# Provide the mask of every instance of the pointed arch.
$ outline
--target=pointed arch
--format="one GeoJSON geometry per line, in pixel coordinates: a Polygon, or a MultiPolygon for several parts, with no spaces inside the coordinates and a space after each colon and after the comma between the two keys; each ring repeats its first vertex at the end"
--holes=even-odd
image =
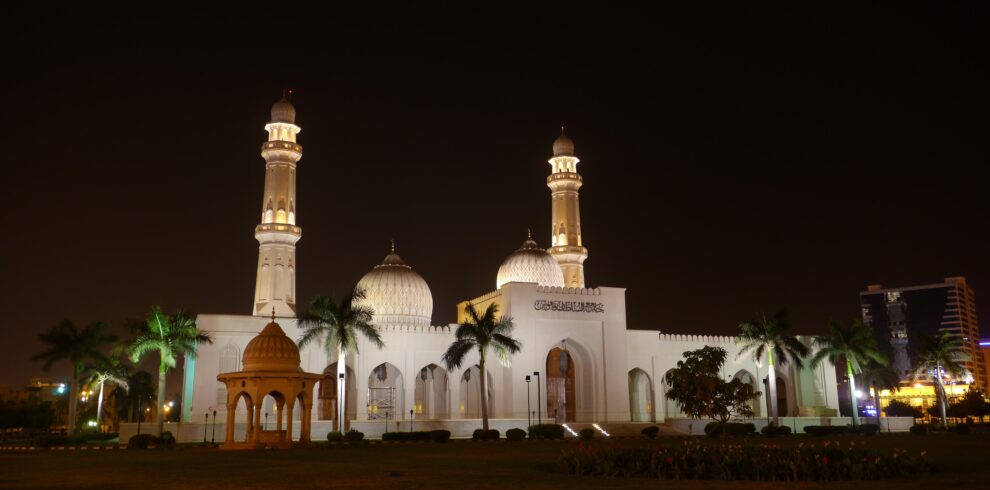
{"type": "MultiPolygon", "coordinates": [[[[476,364],[463,372],[460,379],[460,402],[459,411],[463,418],[481,418],[481,397],[480,366],[476,364]]],[[[493,415],[494,399],[494,387],[493,378],[490,369],[486,369],[486,386],[489,418],[493,415]]]]}
{"type": "Polygon", "coordinates": [[[405,413],[404,396],[405,392],[402,373],[395,365],[386,362],[378,365],[370,373],[368,379],[368,416],[369,420],[382,419],[401,419],[405,413]]]}
{"type": "MultiPolygon", "coordinates": [[[[744,383],[749,385],[753,388],[754,392],[759,392],[760,390],[756,377],[747,370],[744,369],[737,372],[733,377],[733,379],[737,379],[744,383]]],[[[759,398],[754,398],[749,404],[753,411],[755,417],[761,417],[761,405],[759,402],[759,398]]]]}
{"type": "Polygon", "coordinates": [[[632,422],[656,422],[656,416],[654,404],[654,393],[652,380],[647,372],[639,368],[635,368],[629,371],[630,416],[632,422]]]}
{"type": "Polygon", "coordinates": [[[417,418],[431,420],[446,419],[450,418],[449,373],[441,366],[431,363],[420,370],[416,376],[414,394],[415,398],[414,407],[417,418]]]}
{"type": "MultiPolygon", "coordinates": [[[[325,367],[318,388],[318,407],[317,420],[334,420],[338,401],[337,376],[337,361],[325,367]]],[[[354,371],[350,366],[346,366],[346,375],[345,386],[347,390],[345,398],[346,406],[345,413],[348,420],[354,420],[357,415],[357,394],[354,371]]]]}

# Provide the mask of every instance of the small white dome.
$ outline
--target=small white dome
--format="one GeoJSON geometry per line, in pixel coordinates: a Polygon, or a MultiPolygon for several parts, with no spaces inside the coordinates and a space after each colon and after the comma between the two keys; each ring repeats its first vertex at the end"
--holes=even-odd
{"type": "Polygon", "coordinates": [[[553,157],[562,156],[575,156],[575,149],[574,142],[566,135],[564,127],[561,127],[561,134],[553,143],[553,157]]]}
{"type": "Polygon", "coordinates": [[[496,288],[500,289],[504,285],[510,282],[518,282],[535,283],[542,286],[564,287],[563,273],[557,260],[551,256],[533,240],[530,236],[521,247],[504,260],[498,271],[496,288]]]}
{"type": "Polygon", "coordinates": [[[395,252],[394,245],[392,250],[379,265],[362,277],[356,286],[365,291],[365,299],[359,303],[373,309],[373,324],[379,327],[430,327],[433,304],[432,294],[425,280],[401,259],[395,252]]]}
{"type": "Polygon", "coordinates": [[[283,98],[274,104],[271,109],[271,121],[278,123],[287,123],[294,124],[296,115],[296,111],[293,105],[290,103],[284,95],[283,98]]]}

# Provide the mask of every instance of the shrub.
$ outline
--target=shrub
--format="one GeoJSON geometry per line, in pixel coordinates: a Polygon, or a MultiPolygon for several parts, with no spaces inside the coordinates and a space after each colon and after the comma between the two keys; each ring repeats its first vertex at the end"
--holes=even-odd
{"type": "Polygon", "coordinates": [[[861,425],[849,428],[848,433],[861,435],[868,436],[872,436],[877,434],[880,429],[879,425],[871,423],[861,424],[861,425]]]}
{"type": "Polygon", "coordinates": [[[475,440],[489,441],[494,440],[498,440],[500,437],[500,432],[494,429],[488,430],[480,429],[476,429],[473,433],[472,438],[475,440]]]}
{"type": "Polygon", "coordinates": [[[584,428],[579,431],[579,436],[581,440],[588,441],[595,439],[595,430],[591,428],[584,428]]]}
{"type": "Polygon", "coordinates": [[[815,481],[856,480],[876,480],[882,478],[918,476],[928,472],[928,465],[924,456],[897,449],[881,452],[865,448],[861,445],[844,447],[840,444],[831,444],[826,447],[785,448],[747,445],[709,445],[696,442],[661,448],[621,448],[579,447],[573,450],[565,450],[558,460],[558,466],[562,472],[582,476],[612,476],[683,480],[815,481]]]}
{"type": "Polygon", "coordinates": [[[163,445],[175,445],[176,440],[172,433],[168,431],[164,431],[159,438],[158,442],[163,445]]]}
{"type": "Polygon", "coordinates": [[[717,422],[711,422],[705,425],[705,433],[711,437],[718,437],[722,435],[724,430],[726,435],[736,437],[750,435],[756,433],[755,425],[752,423],[731,423],[721,424],[717,422]]]}
{"type": "Polygon", "coordinates": [[[346,432],[343,436],[343,441],[349,443],[356,443],[364,439],[364,433],[352,429],[346,432]]]}
{"type": "Polygon", "coordinates": [[[918,408],[897,400],[891,400],[887,407],[883,409],[884,413],[889,417],[908,417],[919,418],[923,417],[922,411],[918,408]]]}
{"type": "Polygon", "coordinates": [[[970,424],[958,424],[953,426],[951,430],[955,433],[961,435],[968,435],[970,432],[970,424]]]}
{"type": "Polygon", "coordinates": [[[660,430],[658,426],[651,426],[644,428],[641,432],[642,435],[650,439],[655,439],[657,436],[660,430]]]}
{"type": "Polygon", "coordinates": [[[789,435],[793,432],[790,427],[785,425],[783,426],[779,426],[772,424],[766,426],[762,428],[760,432],[765,436],[769,437],[784,436],[789,435]]]}
{"type": "Polygon", "coordinates": [[[916,424],[911,426],[909,430],[911,434],[919,436],[927,435],[928,431],[928,427],[926,425],[916,424]]]}
{"type": "Polygon", "coordinates": [[[847,433],[848,427],[844,426],[820,426],[807,426],[803,428],[803,431],[809,435],[817,437],[835,436],[847,433]]]}
{"type": "Polygon", "coordinates": [[[434,442],[441,443],[445,443],[449,442],[451,436],[451,432],[447,430],[434,430],[430,431],[431,437],[434,442]]]}
{"type": "Polygon", "coordinates": [[[524,439],[527,434],[523,429],[513,428],[506,431],[505,435],[507,440],[512,441],[520,441],[524,439]]]}
{"type": "Polygon", "coordinates": [[[389,432],[382,435],[382,441],[427,441],[431,440],[437,442],[447,442],[451,435],[449,431],[443,430],[435,430],[431,431],[397,432],[389,432]]]}
{"type": "Polygon", "coordinates": [[[160,441],[157,437],[151,434],[137,434],[128,439],[127,449],[147,449],[151,445],[157,444],[160,441]]]}
{"type": "Polygon", "coordinates": [[[328,442],[333,443],[337,443],[343,440],[343,434],[339,431],[331,431],[327,433],[327,438],[328,442]]]}
{"type": "Polygon", "coordinates": [[[564,426],[557,424],[537,424],[529,427],[528,434],[531,439],[564,439],[564,426]]]}

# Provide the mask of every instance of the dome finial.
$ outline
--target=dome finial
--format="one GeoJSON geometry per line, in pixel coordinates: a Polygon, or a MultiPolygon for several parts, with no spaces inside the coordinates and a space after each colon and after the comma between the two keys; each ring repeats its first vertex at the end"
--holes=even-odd
{"type": "Polygon", "coordinates": [[[395,242],[394,238],[392,239],[391,240],[391,253],[395,253],[396,248],[395,246],[395,242]]]}
{"type": "Polygon", "coordinates": [[[275,322],[276,314],[275,307],[273,307],[272,310],[272,322],[275,322]]]}
{"type": "Polygon", "coordinates": [[[532,239],[531,233],[531,229],[529,228],[527,228],[527,239],[532,239]]]}

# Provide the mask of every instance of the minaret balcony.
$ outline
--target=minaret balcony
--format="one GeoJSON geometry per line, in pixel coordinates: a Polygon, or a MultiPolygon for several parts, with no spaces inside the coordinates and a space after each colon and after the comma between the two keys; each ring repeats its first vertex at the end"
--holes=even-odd
{"type": "Polygon", "coordinates": [[[547,178],[547,182],[550,183],[555,181],[566,180],[575,180],[579,182],[583,181],[581,175],[575,172],[558,172],[550,174],[547,178]]]}
{"type": "Polygon", "coordinates": [[[302,146],[298,144],[286,141],[267,141],[262,144],[261,151],[261,156],[267,160],[275,159],[282,156],[294,161],[301,159],[302,153],[302,146]]]}
{"type": "Polygon", "coordinates": [[[256,228],[256,233],[273,232],[281,232],[290,233],[298,235],[301,235],[301,227],[289,224],[277,223],[264,223],[258,225],[256,228]]]}

